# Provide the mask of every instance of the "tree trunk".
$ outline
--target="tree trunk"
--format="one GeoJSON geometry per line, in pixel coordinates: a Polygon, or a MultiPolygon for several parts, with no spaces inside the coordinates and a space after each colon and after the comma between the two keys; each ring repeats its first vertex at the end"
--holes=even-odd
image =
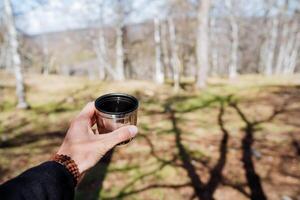
{"type": "Polygon", "coordinates": [[[236,17],[234,13],[233,4],[232,0],[226,0],[226,5],[229,11],[229,19],[231,30],[231,43],[232,41],[231,50],[231,58],[229,68],[229,78],[232,79],[236,77],[237,76],[238,58],[239,39],[239,29],[236,17]]]}
{"type": "Polygon", "coordinates": [[[7,28],[8,44],[9,58],[11,58],[11,62],[9,62],[13,65],[16,82],[17,107],[18,108],[25,109],[29,107],[28,103],[26,102],[25,93],[25,89],[22,71],[21,66],[21,61],[20,56],[18,50],[19,46],[17,37],[17,33],[14,20],[11,3],[9,0],[4,0],[4,5],[5,19],[7,28]]]}
{"type": "Polygon", "coordinates": [[[170,65],[170,58],[168,44],[168,28],[167,23],[163,23],[162,27],[161,28],[161,32],[162,38],[161,42],[162,48],[162,53],[165,72],[165,77],[169,77],[168,75],[169,73],[173,74],[172,69],[170,65]]]}
{"type": "Polygon", "coordinates": [[[290,61],[288,66],[287,67],[287,74],[293,74],[295,71],[296,66],[298,57],[299,56],[300,44],[300,32],[298,32],[296,37],[296,41],[294,47],[294,49],[292,51],[290,61]]]}
{"type": "Polygon", "coordinates": [[[43,59],[42,68],[42,72],[44,75],[48,75],[49,73],[49,56],[48,41],[45,35],[43,35],[42,38],[42,47],[43,59]]]}
{"type": "Polygon", "coordinates": [[[155,79],[156,83],[161,84],[164,82],[164,73],[162,68],[161,57],[161,45],[160,28],[160,20],[157,18],[155,18],[154,21],[154,31],[155,49],[155,79]]]}
{"type": "Polygon", "coordinates": [[[0,44],[0,68],[6,68],[5,61],[6,63],[6,53],[5,40],[4,42],[1,46],[0,44]]]}
{"type": "Polygon", "coordinates": [[[298,45],[299,41],[297,41],[297,37],[298,33],[297,34],[298,28],[298,21],[295,20],[290,28],[290,34],[287,39],[286,50],[286,55],[284,56],[283,65],[282,73],[285,74],[289,74],[289,67],[291,62],[293,62],[293,53],[294,55],[296,54],[292,52],[296,52],[298,49],[298,45]]]}
{"type": "Polygon", "coordinates": [[[284,58],[286,55],[287,43],[289,32],[289,23],[286,21],[287,15],[288,1],[284,1],[284,5],[280,8],[280,13],[282,24],[282,28],[281,35],[279,43],[280,44],[279,51],[278,56],[277,54],[275,73],[277,74],[281,74],[283,70],[284,65],[283,67],[284,58]]]}
{"type": "Polygon", "coordinates": [[[123,33],[123,47],[124,55],[123,53],[124,65],[124,77],[132,78],[134,71],[131,65],[131,62],[129,58],[130,43],[129,42],[131,41],[128,41],[128,27],[124,26],[123,27],[122,29],[123,33]]]}
{"type": "Polygon", "coordinates": [[[171,47],[171,63],[173,70],[174,91],[178,92],[180,88],[180,72],[181,64],[178,55],[178,48],[176,38],[176,32],[173,20],[170,16],[168,19],[169,30],[171,47]]]}
{"type": "Polygon", "coordinates": [[[211,46],[214,46],[211,49],[211,57],[212,61],[211,63],[212,65],[211,74],[214,76],[219,74],[219,54],[217,45],[218,41],[218,37],[216,37],[216,32],[215,30],[216,22],[215,18],[212,18],[210,21],[210,42],[211,46]]]}
{"type": "MultiPolygon", "coordinates": [[[[98,68],[98,76],[99,80],[104,80],[106,75],[106,70],[104,69],[108,68],[111,69],[111,67],[107,60],[107,52],[105,40],[104,36],[103,19],[103,6],[101,2],[99,5],[100,12],[99,10],[99,21],[100,27],[98,33],[98,37],[97,37],[95,42],[94,43],[94,49],[96,53],[97,58],[99,63],[98,68]]],[[[113,78],[115,75],[115,73],[113,73],[109,70],[107,70],[113,78]]]]}
{"type": "Polygon", "coordinates": [[[207,72],[209,67],[208,54],[208,41],[209,17],[209,13],[211,1],[209,0],[202,0],[200,3],[198,10],[198,14],[197,18],[198,22],[197,34],[196,53],[198,69],[197,81],[197,85],[199,88],[203,88],[206,86],[207,72]]]}
{"type": "Polygon", "coordinates": [[[117,80],[121,81],[125,79],[124,72],[124,56],[123,37],[123,31],[124,27],[122,25],[118,25],[116,31],[116,37],[117,35],[116,42],[116,73],[115,80],[117,80]]]}
{"type": "Polygon", "coordinates": [[[96,41],[94,43],[94,50],[96,54],[98,62],[99,62],[98,69],[98,77],[100,80],[104,80],[107,72],[110,76],[111,76],[113,80],[117,80],[117,73],[112,67],[110,63],[107,58],[108,57],[106,47],[104,35],[102,29],[100,29],[98,33],[98,37],[96,41]]]}
{"type": "Polygon", "coordinates": [[[98,56],[97,56],[99,61],[98,72],[98,76],[99,80],[104,80],[105,78],[105,66],[110,67],[106,61],[107,55],[106,47],[105,42],[103,31],[103,27],[102,26],[99,30],[98,38],[99,46],[98,56]]]}
{"type": "Polygon", "coordinates": [[[270,38],[266,40],[266,44],[265,53],[266,58],[263,59],[265,59],[264,74],[268,76],[272,75],[273,73],[274,58],[276,45],[277,38],[278,32],[278,26],[279,22],[278,17],[274,16],[273,20],[272,21],[271,29],[270,38]]]}

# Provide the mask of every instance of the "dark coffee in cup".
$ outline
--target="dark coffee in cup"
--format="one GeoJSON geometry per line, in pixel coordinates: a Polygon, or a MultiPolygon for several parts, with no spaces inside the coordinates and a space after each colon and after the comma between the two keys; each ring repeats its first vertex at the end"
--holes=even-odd
{"type": "MultiPolygon", "coordinates": [[[[96,99],[95,103],[96,111],[96,121],[98,130],[100,134],[107,133],[115,130],[122,126],[127,125],[137,125],[137,113],[139,104],[138,100],[134,97],[130,95],[121,93],[111,93],[101,96],[96,99]]],[[[119,144],[125,144],[130,141],[126,141],[119,144]]]]}

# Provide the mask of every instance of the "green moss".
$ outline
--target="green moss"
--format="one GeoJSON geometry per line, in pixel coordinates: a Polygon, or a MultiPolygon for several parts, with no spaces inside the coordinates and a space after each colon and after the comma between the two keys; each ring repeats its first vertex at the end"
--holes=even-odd
{"type": "Polygon", "coordinates": [[[150,129],[150,128],[147,123],[140,123],[138,124],[139,128],[140,128],[146,131],[149,131],[150,129]]]}
{"type": "Polygon", "coordinates": [[[14,101],[4,101],[0,103],[0,110],[1,112],[10,111],[10,110],[15,109],[16,105],[16,102],[14,101]]]}
{"type": "Polygon", "coordinates": [[[49,103],[37,106],[32,108],[32,110],[36,111],[38,113],[42,114],[42,113],[46,114],[51,113],[58,113],[72,111],[78,109],[78,108],[79,107],[74,104],[68,103],[70,104],[64,103],[60,103],[52,102],[50,103],[49,103]]]}
{"type": "Polygon", "coordinates": [[[177,171],[175,167],[171,166],[167,165],[169,166],[166,166],[162,169],[157,172],[156,177],[159,180],[167,180],[173,177],[176,177],[177,173],[177,171]]]}
{"type": "Polygon", "coordinates": [[[219,98],[213,95],[206,93],[203,94],[199,96],[188,98],[184,100],[175,100],[174,107],[176,111],[181,112],[190,112],[195,110],[209,107],[216,102],[219,101],[219,98]]]}
{"type": "Polygon", "coordinates": [[[208,157],[205,153],[199,150],[188,150],[190,156],[195,159],[203,159],[208,157]]]}

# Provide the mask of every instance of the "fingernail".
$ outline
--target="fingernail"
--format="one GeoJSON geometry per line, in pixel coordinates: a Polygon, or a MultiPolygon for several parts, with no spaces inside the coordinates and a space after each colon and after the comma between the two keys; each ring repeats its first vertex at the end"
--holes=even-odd
{"type": "Polygon", "coordinates": [[[135,137],[138,131],[138,128],[135,126],[130,126],[128,129],[130,133],[131,137],[135,137]]]}

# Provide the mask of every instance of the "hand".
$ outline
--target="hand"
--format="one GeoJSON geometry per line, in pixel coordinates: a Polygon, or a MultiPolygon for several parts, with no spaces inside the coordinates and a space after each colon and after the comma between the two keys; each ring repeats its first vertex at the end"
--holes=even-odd
{"type": "Polygon", "coordinates": [[[137,127],[132,125],[122,127],[112,132],[104,134],[95,134],[92,129],[92,127],[95,123],[94,115],[95,111],[94,102],[89,102],[83,109],[77,117],[72,121],[67,133],[62,144],[59,149],[58,154],[68,155],[73,159],[78,166],[80,174],[84,172],[95,165],[105,154],[108,151],[116,145],[131,138],[135,137],[138,131],[137,127]]]}

